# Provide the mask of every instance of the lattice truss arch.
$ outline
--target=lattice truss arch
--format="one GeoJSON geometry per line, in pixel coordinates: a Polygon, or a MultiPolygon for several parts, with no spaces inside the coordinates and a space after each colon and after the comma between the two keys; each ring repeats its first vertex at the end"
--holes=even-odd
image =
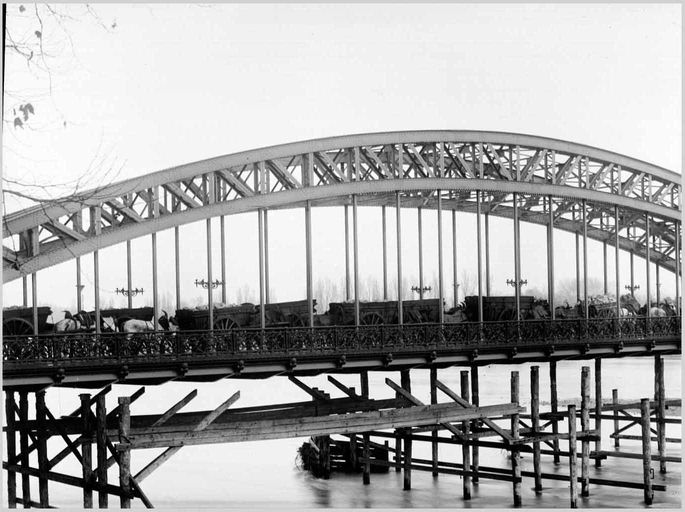
{"type": "Polygon", "coordinates": [[[651,259],[667,269],[676,270],[676,238],[679,232],[681,184],[678,174],[650,164],[596,148],[541,137],[493,132],[401,132],[339,137],[288,144],[219,157],[164,170],[9,214],[3,220],[3,257],[4,283],[97,249],[160,230],[222,214],[303,206],[308,199],[315,206],[348,204],[351,194],[358,194],[359,205],[394,205],[396,191],[400,192],[403,206],[436,208],[438,193],[443,197],[443,208],[476,212],[476,190],[483,190],[483,212],[512,219],[514,192],[518,198],[521,220],[544,225],[549,224],[549,208],[553,209],[554,227],[571,232],[582,232],[581,201],[586,200],[587,237],[615,242],[615,206],[619,207],[619,238],[621,248],[645,257],[649,243],[651,259]],[[649,216],[649,241],[645,216],[649,216]]]}

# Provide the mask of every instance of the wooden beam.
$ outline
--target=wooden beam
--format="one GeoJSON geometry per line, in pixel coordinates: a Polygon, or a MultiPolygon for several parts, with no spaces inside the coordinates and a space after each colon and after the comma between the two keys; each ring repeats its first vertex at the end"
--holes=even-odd
{"type": "Polygon", "coordinates": [[[321,417],[304,417],[280,420],[224,422],[202,432],[179,431],[175,432],[151,432],[150,430],[140,433],[131,432],[129,436],[131,448],[135,449],[259,440],[361,432],[378,429],[387,429],[471,420],[494,416],[511,415],[525,410],[515,404],[503,404],[466,409],[456,404],[439,404],[431,406],[422,406],[321,417]]]}
{"type": "MultiPolygon", "coordinates": [[[[424,406],[425,404],[410,393],[394,382],[390,379],[386,377],[385,383],[399,394],[407,399],[415,405],[420,406],[424,406]]],[[[440,426],[452,433],[456,437],[460,439],[466,439],[462,432],[459,429],[448,423],[440,423],[440,426]]]]}
{"type": "Polygon", "coordinates": [[[163,424],[170,418],[191,401],[197,396],[197,389],[195,389],[174,405],[170,408],[151,425],[151,427],[159,426],[163,424]]]}
{"type": "Polygon", "coordinates": [[[650,430],[649,399],[644,399],[642,402],[641,416],[642,438],[643,470],[644,496],[645,505],[652,505],[653,493],[651,478],[651,451],[650,430]]]}
{"type": "MultiPolygon", "coordinates": [[[[369,399],[369,380],[368,371],[361,371],[359,375],[360,377],[360,388],[362,397],[369,399]]],[[[364,458],[368,459],[370,456],[370,438],[368,432],[365,432],[362,437],[362,449],[364,458]]],[[[368,460],[364,462],[362,474],[364,485],[370,485],[370,472],[371,468],[368,460]]]]}
{"type": "MultiPolygon", "coordinates": [[[[463,407],[468,408],[473,408],[473,406],[464,400],[438,379],[436,379],[436,384],[437,388],[444,392],[449,397],[463,407]]],[[[499,435],[507,442],[513,441],[513,438],[511,434],[502,428],[489,418],[484,418],[482,421],[499,435]]]]}
{"type": "MultiPolygon", "coordinates": [[[[96,406],[96,444],[97,470],[97,481],[102,484],[106,485],[108,481],[107,468],[107,454],[106,409],[105,394],[97,397],[96,406]]],[[[101,489],[98,493],[98,504],[99,508],[108,508],[108,494],[101,489]]]]}
{"type": "MultiPolygon", "coordinates": [[[[67,447],[57,454],[50,460],[49,467],[52,468],[67,456],[72,450],[70,443],[67,443],[67,447]]],[[[103,396],[111,389],[111,385],[109,385],[98,393],[90,398],[89,403],[89,407],[96,403],[98,397],[103,396]]],[[[111,412],[107,414],[107,423],[118,421],[119,406],[117,405],[111,412]]],[[[132,403],[143,395],[145,391],[145,387],[141,387],[130,396],[130,403],[132,403]]],[[[80,436],[73,444],[77,445],[84,443],[84,436],[80,436]]],[[[74,433],[74,432],[65,426],[65,431],[68,433],[74,433]]],[[[61,423],[69,423],[62,420],[56,420],[61,423]]],[[[68,417],[74,416],[73,412],[68,417]]],[[[91,412],[91,421],[93,417],[91,412]]],[[[81,429],[76,431],[80,433],[81,429]]]]}
{"type": "Polygon", "coordinates": [[[49,436],[46,426],[47,420],[45,397],[45,391],[42,390],[35,393],[36,418],[39,426],[37,434],[38,436],[38,448],[39,488],[39,496],[40,508],[49,508],[48,480],[47,475],[49,468],[47,454],[47,440],[49,436]]]}
{"type": "Polygon", "coordinates": [[[91,445],[93,440],[91,434],[92,428],[91,423],[90,394],[80,394],[81,404],[82,437],[84,441],[81,445],[82,455],[81,463],[82,469],[82,476],[83,480],[86,484],[83,489],[83,508],[93,508],[93,494],[92,489],[89,485],[92,479],[92,447],[91,445]]]}
{"type": "Polygon", "coordinates": [[[330,399],[327,395],[316,389],[310,387],[305,384],[294,376],[289,376],[288,379],[299,387],[314,398],[314,399],[319,400],[326,401],[330,399]]]}
{"type": "MultiPolygon", "coordinates": [[[[16,454],[16,429],[15,424],[16,420],[15,409],[15,396],[14,391],[9,390],[5,392],[5,420],[7,425],[6,430],[6,447],[8,460],[12,460],[16,454]]],[[[8,471],[7,482],[7,486],[8,508],[16,508],[17,500],[16,489],[16,472],[12,471],[8,471]]]]}
{"type": "Polygon", "coordinates": [[[333,377],[329,375],[328,377],[328,381],[335,385],[339,389],[348,395],[349,397],[362,399],[362,397],[356,393],[354,389],[346,386],[333,377]]]}
{"type": "MultiPolygon", "coordinates": [[[[463,443],[462,448],[462,454],[463,466],[465,473],[463,476],[463,496],[464,500],[471,500],[471,483],[470,472],[471,468],[470,451],[469,445],[463,443]]],[[[461,396],[464,401],[468,403],[470,399],[469,396],[469,374],[468,370],[462,370],[460,373],[460,384],[461,396]]],[[[462,422],[462,428],[465,438],[469,438],[469,422],[462,422]]]]}
{"type": "Polygon", "coordinates": [[[119,418],[119,445],[116,447],[119,455],[119,485],[123,492],[120,498],[120,504],[121,508],[130,508],[131,504],[130,496],[131,492],[130,473],[130,447],[127,441],[129,433],[130,423],[129,397],[118,397],[118,406],[120,411],[119,418]]]}
{"type": "MultiPolygon", "coordinates": [[[[124,493],[121,488],[110,484],[104,485],[97,482],[85,483],[82,478],[60,473],[49,471],[47,474],[48,479],[66,485],[82,488],[86,485],[88,485],[97,491],[101,489],[110,494],[120,496],[124,493]]],[[[39,477],[39,469],[29,467],[25,468],[18,465],[10,465],[3,461],[3,468],[9,470],[28,476],[39,477]]]]}
{"type": "MultiPolygon", "coordinates": [[[[28,435],[29,433],[26,428],[26,424],[28,419],[28,392],[24,391],[19,391],[19,420],[21,428],[20,435],[20,447],[21,451],[20,455],[21,465],[23,469],[29,469],[29,458],[28,435]]],[[[22,471],[22,498],[25,504],[31,501],[31,497],[29,476],[26,472],[22,471]]],[[[39,444],[34,440],[34,447],[39,444]]]]}
{"type": "MultiPolygon", "coordinates": [[[[169,448],[150,463],[133,478],[138,482],[141,482],[151,474],[151,473],[182,448],[182,445],[169,448]]],[[[240,392],[238,391],[222,404],[213,411],[206,415],[203,419],[191,432],[198,432],[203,430],[210,424],[229,407],[238,400],[240,396],[240,392]]],[[[185,403],[189,402],[197,394],[197,390],[194,390],[180,402],[176,406],[187,400],[185,403]]],[[[184,405],[183,403],[178,409],[184,405]]],[[[159,424],[159,420],[155,424],[159,424]]],[[[173,406],[170,411],[174,409],[173,406]]]]}
{"type": "MultiPolygon", "coordinates": [[[[513,487],[513,499],[515,507],[520,507],[522,503],[521,492],[521,476],[520,457],[519,450],[512,448],[511,455],[511,467],[513,487]]],[[[513,403],[519,404],[519,375],[518,371],[511,371],[510,387],[511,399],[513,403]]],[[[519,437],[519,416],[514,414],[511,418],[511,428],[513,441],[517,441],[519,437]]]]}
{"type": "MultiPolygon", "coordinates": [[[[589,422],[590,396],[590,368],[584,365],[581,370],[581,430],[584,432],[590,428],[589,422]]],[[[585,497],[589,496],[589,459],[590,443],[588,439],[581,442],[581,451],[582,455],[581,462],[581,497],[585,497]]]]}

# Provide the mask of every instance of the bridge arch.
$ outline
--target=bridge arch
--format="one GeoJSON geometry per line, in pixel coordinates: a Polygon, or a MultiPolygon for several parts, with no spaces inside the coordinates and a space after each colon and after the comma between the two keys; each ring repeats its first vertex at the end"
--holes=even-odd
{"type": "Polygon", "coordinates": [[[618,241],[619,246],[679,273],[680,174],[632,158],[585,145],[530,135],[479,131],[411,131],[342,136],[285,144],[217,157],[156,172],[6,215],[3,220],[3,276],[4,283],[111,245],[187,223],[222,215],[272,209],[350,204],[354,195],[360,205],[395,205],[398,194],[404,207],[438,208],[438,196],[443,208],[475,212],[479,200],[482,213],[512,218],[516,196],[519,219],[577,233],[583,232],[582,216],[577,213],[581,205],[586,207],[587,236],[599,241],[618,241]]]}

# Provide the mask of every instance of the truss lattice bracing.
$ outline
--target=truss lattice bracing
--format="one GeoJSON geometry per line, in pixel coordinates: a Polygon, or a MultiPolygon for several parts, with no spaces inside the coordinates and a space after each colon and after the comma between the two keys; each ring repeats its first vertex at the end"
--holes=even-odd
{"type": "Polygon", "coordinates": [[[513,217],[513,193],[518,193],[521,220],[547,225],[549,214],[544,196],[553,196],[555,228],[578,233],[582,228],[576,208],[584,198],[588,206],[588,236],[596,240],[614,240],[614,206],[620,207],[619,230],[621,247],[644,257],[649,242],[651,259],[667,269],[676,270],[676,227],[680,218],[680,175],[648,163],[592,147],[551,139],[519,134],[466,131],[427,131],[368,134],[313,140],[248,151],[183,165],[110,185],[72,197],[46,203],[4,216],[3,268],[5,282],[110,245],[172,227],[215,216],[267,209],[300,207],[308,200],[315,206],[348,204],[351,194],[358,194],[359,205],[393,205],[396,190],[403,195],[402,205],[435,208],[439,192],[445,209],[475,211],[475,190],[485,191],[484,211],[502,217],[513,217]],[[650,216],[650,241],[646,235],[646,215],[650,216]]]}

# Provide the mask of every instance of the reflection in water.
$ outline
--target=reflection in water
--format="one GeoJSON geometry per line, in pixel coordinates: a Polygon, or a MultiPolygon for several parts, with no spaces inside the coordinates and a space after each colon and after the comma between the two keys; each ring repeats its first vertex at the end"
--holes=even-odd
{"type": "Polygon", "coordinates": [[[312,494],[316,507],[330,507],[331,503],[330,489],[329,488],[330,480],[319,479],[312,477],[309,473],[305,473],[305,481],[309,491],[312,494]]]}

